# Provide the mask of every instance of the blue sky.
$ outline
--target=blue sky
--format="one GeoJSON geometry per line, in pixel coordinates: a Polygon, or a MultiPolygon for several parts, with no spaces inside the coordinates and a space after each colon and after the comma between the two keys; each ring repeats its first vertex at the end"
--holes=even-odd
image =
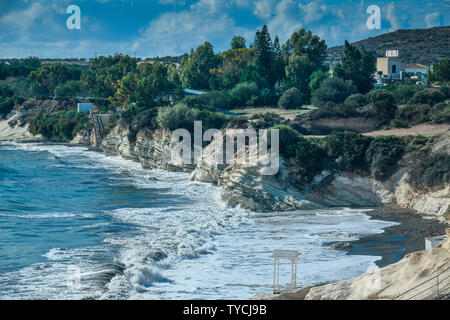
{"type": "Polygon", "coordinates": [[[399,29],[444,26],[450,25],[450,0],[376,0],[371,1],[363,0],[227,0],[103,0],[0,0],[0,57],[25,57],[33,55],[45,58],[68,57],[91,57],[119,52],[145,58],[157,56],[176,55],[184,53],[208,40],[212,43],[217,51],[228,50],[232,36],[239,34],[245,37],[248,43],[254,40],[255,31],[265,24],[269,25],[269,30],[273,36],[278,35],[283,42],[295,31],[302,27],[309,29],[326,40],[329,47],[343,44],[344,40],[356,41],[399,29]],[[69,5],[78,5],[81,10],[82,30],[68,30],[66,26],[66,10],[69,5]],[[369,15],[365,11],[369,5],[378,5],[381,9],[381,30],[369,30],[365,24],[369,15]]]}

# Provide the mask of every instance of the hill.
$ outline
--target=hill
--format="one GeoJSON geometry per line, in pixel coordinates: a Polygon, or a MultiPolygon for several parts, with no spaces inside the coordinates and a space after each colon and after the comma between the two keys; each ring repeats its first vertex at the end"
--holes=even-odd
{"type": "MultiPolygon", "coordinates": [[[[403,63],[417,63],[427,65],[433,64],[446,57],[450,57],[450,26],[425,29],[402,29],[389,33],[359,41],[351,44],[365,48],[369,51],[375,52],[378,57],[384,56],[386,50],[394,49],[398,49],[403,63]]],[[[344,46],[336,46],[328,49],[328,56],[327,61],[334,63],[340,61],[344,50],[344,46]]]]}

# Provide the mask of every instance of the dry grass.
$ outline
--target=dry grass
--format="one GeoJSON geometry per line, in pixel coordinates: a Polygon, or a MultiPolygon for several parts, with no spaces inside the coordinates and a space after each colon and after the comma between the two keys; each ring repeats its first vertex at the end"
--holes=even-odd
{"type": "Polygon", "coordinates": [[[305,106],[301,108],[303,109],[287,110],[278,108],[262,107],[230,110],[232,113],[239,116],[246,116],[250,117],[256,114],[263,113],[274,113],[278,115],[287,120],[294,120],[297,115],[304,114],[310,112],[316,108],[312,106],[305,106]]]}

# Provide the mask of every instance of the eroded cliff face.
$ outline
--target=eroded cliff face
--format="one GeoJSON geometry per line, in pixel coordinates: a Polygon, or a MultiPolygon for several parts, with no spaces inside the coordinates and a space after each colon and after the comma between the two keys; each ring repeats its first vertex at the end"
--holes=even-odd
{"type": "Polygon", "coordinates": [[[41,135],[33,136],[28,129],[30,124],[22,122],[21,118],[23,114],[21,112],[17,112],[8,119],[0,120],[0,141],[9,141],[25,143],[26,142],[37,142],[44,141],[44,139],[41,135]]]}
{"type": "MultiPolygon", "coordinates": [[[[388,299],[392,299],[412,288],[422,283],[432,277],[444,271],[449,267],[450,257],[450,239],[446,239],[441,245],[434,249],[415,252],[406,255],[403,259],[396,263],[374,271],[363,274],[361,277],[342,281],[328,285],[312,288],[305,297],[306,300],[332,300],[388,299]]],[[[412,296],[421,290],[405,295],[405,299],[412,296]]],[[[450,236],[450,230],[447,229],[448,236],[450,236]]]]}
{"type": "MultiPolygon", "coordinates": [[[[446,184],[437,189],[429,190],[417,190],[408,183],[407,168],[403,167],[387,181],[382,183],[371,178],[348,173],[334,174],[327,171],[316,177],[314,187],[299,190],[292,181],[291,173],[281,160],[279,173],[274,176],[261,175],[261,165],[241,164],[235,163],[228,165],[218,163],[217,158],[219,139],[214,139],[205,149],[197,164],[184,164],[171,156],[176,144],[171,141],[171,133],[166,130],[142,130],[137,134],[135,142],[129,142],[129,131],[127,125],[117,125],[100,141],[96,141],[92,130],[81,130],[70,144],[97,146],[108,155],[113,155],[140,162],[144,168],[155,168],[173,171],[192,172],[191,180],[217,184],[222,187],[222,199],[231,206],[238,206],[258,212],[303,209],[311,209],[329,206],[350,206],[363,207],[380,206],[388,204],[396,205],[444,219],[450,219],[450,186],[446,184]]],[[[28,132],[28,125],[18,121],[19,117],[0,121],[0,141],[35,142],[45,141],[42,136],[34,136],[28,132]]],[[[445,133],[433,147],[432,152],[450,152],[450,133],[445,133]]]]}
{"type": "MultiPolygon", "coordinates": [[[[346,206],[367,207],[387,205],[395,205],[442,218],[449,218],[450,206],[450,187],[447,183],[437,189],[431,190],[417,190],[408,183],[408,170],[407,165],[400,167],[396,173],[386,181],[382,182],[367,176],[362,176],[350,173],[342,173],[336,174],[325,172],[315,178],[315,185],[300,191],[294,186],[289,169],[281,163],[280,172],[275,176],[261,176],[261,166],[243,165],[233,164],[228,166],[218,165],[216,159],[218,141],[214,140],[206,149],[191,177],[192,180],[205,182],[216,183],[222,186],[222,197],[224,201],[233,206],[239,205],[254,211],[276,211],[314,208],[322,206],[346,206]]],[[[446,133],[439,140],[433,148],[432,152],[450,152],[450,134],[446,133]]]]}
{"type": "Polygon", "coordinates": [[[324,206],[309,200],[289,182],[288,173],[283,167],[277,175],[261,175],[263,166],[259,165],[239,164],[235,163],[227,167],[219,176],[219,183],[222,188],[221,193],[223,200],[232,206],[239,206],[256,212],[273,211],[283,211],[299,209],[307,210],[310,209],[317,209],[324,206]]]}
{"type": "Polygon", "coordinates": [[[175,157],[172,157],[172,153],[175,148],[176,143],[171,141],[171,132],[162,129],[154,130],[142,130],[137,134],[135,142],[130,142],[129,137],[129,131],[127,127],[122,125],[118,125],[101,141],[100,149],[104,151],[106,155],[122,156],[123,158],[132,160],[139,161],[144,168],[156,168],[171,171],[193,172],[195,165],[184,164],[175,157]]]}

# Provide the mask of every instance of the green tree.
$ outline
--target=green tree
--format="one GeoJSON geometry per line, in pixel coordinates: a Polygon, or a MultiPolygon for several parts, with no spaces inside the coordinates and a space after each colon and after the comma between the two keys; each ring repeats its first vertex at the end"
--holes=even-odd
{"type": "Polygon", "coordinates": [[[230,97],[234,106],[242,107],[254,105],[257,101],[260,94],[260,91],[256,83],[252,82],[248,83],[240,83],[234,88],[229,92],[230,97]]]}
{"type": "Polygon", "coordinates": [[[283,94],[280,98],[278,102],[278,106],[281,108],[288,109],[293,109],[298,108],[302,106],[304,102],[304,97],[302,93],[296,88],[291,88],[286,91],[283,94]]]}
{"type": "Polygon", "coordinates": [[[320,39],[320,37],[316,35],[313,35],[311,31],[307,31],[303,28],[298,31],[299,32],[294,32],[291,37],[283,46],[282,50],[286,60],[287,60],[290,55],[294,54],[299,56],[306,55],[308,60],[312,65],[314,70],[320,69],[322,66],[326,56],[326,52],[327,48],[325,41],[320,39]]]}
{"type": "Polygon", "coordinates": [[[54,95],[58,98],[74,98],[79,94],[81,93],[82,89],[82,85],[81,81],[80,81],[71,80],[59,85],[54,91],[54,95]]]}
{"type": "Polygon", "coordinates": [[[81,80],[85,88],[91,90],[94,95],[104,98],[113,97],[116,91],[117,82],[123,79],[130,72],[135,73],[137,68],[136,59],[127,55],[117,54],[115,55],[106,57],[102,56],[93,60],[88,70],[84,70],[81,77],[81,80]]]}
{"type": "Polygon", "coordinates": [[[282,51],[286,65],[286,75],[292,85],[298,88],[304,94],[309,97],[310,93],[309,83],[311,75],[315,71],[323,68],[323,63],[325,59],[327,47],[324,40],[308,31],[302,28],[298,32],[294,32],[290,39],[282,46],[282,51]]]}
{"type": "Polygon", "coordinates": [[[172,87],[172,86],[168,79],[168,68],[164,65],[160,63],[156,63],[152,64],[142,64],[138,66],[138,72],[135,96],[136,94],[136,103],[147,106],[152,106],[157,96],[163,91],[168,89],[172,87]]]}
{"type": "Polygon", "coordinates": [[[29,74],[29,79],[33,81],[33,86],[39,93],[46,94],[53,94],[55,88],[66,81],[70,79],[70,72],[67,66],[59,63],[59,64],[48,65],[44,65],[29,74]]]}
{"type": "Polygon", "coordinates": [[[315,90],[312,94],[312,102],[315,106],[320,107],[324,106],[328,102],[332,102],[338,104],[344,102],[347,97],[348,97],[357,91],[355,87],[351,81],[345,81],[339,78],[329,78],[324,80],[320,88],[315,90]]]}
{"type": "Polygon", "coordinates": [[[394,96],[387,90],[383,89],[378,90],[370,91],[369,98],[374,109],[375,117],[382,121],[384,123],[390,120],[395,117],[395,113],[397,109],[394,96]]]}
{"type": "Polygon", "coordinates": [[[257,50],[256,68],[261,77],[267,81],[267,86],[274,85],[276,81],[274,81],[275,77],[272,72],[275,58],[274,53],[274,46],[269,33],[267,25],[264,25],[262,29],[257,31],[256,33],[254,46],[257,50]]]}
{"type": "Polygon", "coordinates": [[[350,45],[348,41],[345,41],[344,55],[341,63],[337,64],[334,71],[335,76],[339,77],[345,80],[351,80],[360,93],[368,93],[373,87],[375,81],[373,76],[376,70],[376,59],[374,55],[363,48],[361,49],[355,46],[350,45]]]}
{"type": "Polygon", "coordinates": [[[8,70],[6,69],[8,69],[6,64],[2,62],[0,62],[0,80],[4,80],[7,76],[8,74],[8,70]]]}
{"type": "Polygon", "coordinates": [[[440,102],[444,101],[446,98],[442,91],[435,89],[423,89],[425,90],[420,90],[415,93],[409,102],[413,104],[428,104],[433,105],[440,102]]]}
{"type": "Polygon", "coordinates": [[[273,48],[274,52],[273,67],[273,71],[272,69],[273,75],[273,85],[277,82],[282,81],[286,77],[284,60],[278,36],[276,36],[274,42],[273,48]]]}
{"type": "Polygon", "coordinates": [[[329,72],[327,72],[321,69],[318,69],[312,73],[309,79],[309,88],[311,91],[311,92],[319,88],[324,80],[328,78],[329,78],[329,72]]]}
{"type": "Polygon", "coordinates": [[[314,69],[312,62],[308,59],[307,55],[302,55],[292,54],[289,58],[288,64],[286,68],[286,73],[287,77],[292,85],[297,88],[306,95],[309,95],[309,79],[314,69]]]}
{"type": "Polygon", "coordinates": [[[234,50],[245,48],[246,48],[246,39],[241,36],[234,36],[231,43],[231,49],[234,50]]]}
{"type": "Polygon", "coordinates": [[[450,58],[443,58],[445,59],[441,59],[436,65],[435,64],[433,69],[435,75],[438,80],[443,81],[450,81],[450,58]]]}
{"type": "Polygon", "coordinates": [[[188,58],[187,59],[183,59],[181,67],[182,68],[181,77],[182,83],[185,88],[198,89],[206,89],[210,88],[209,81],[212,76],[211,71],[216,68],[220,63],[221,58],[214,53],[212,44],[206,41],[203,45],[199,46],[196,50],[192,50],[188,58]]]}
{"type": "Polygon", "coordinates": [[[222,63],[220,67],[212,70],[214,84],[210,86],[215,90],[226,89],[230,89],[240,82],[257,82],[259,85],[259,81],[255,76],[256,74],[248,73],[249,77],[243,77],[243,74],[248,72],[250,68],[255,69],[254,65],[256,58],[256,48],[241,48],[239,49],[229,50],[222,53],[222,63]]]}

